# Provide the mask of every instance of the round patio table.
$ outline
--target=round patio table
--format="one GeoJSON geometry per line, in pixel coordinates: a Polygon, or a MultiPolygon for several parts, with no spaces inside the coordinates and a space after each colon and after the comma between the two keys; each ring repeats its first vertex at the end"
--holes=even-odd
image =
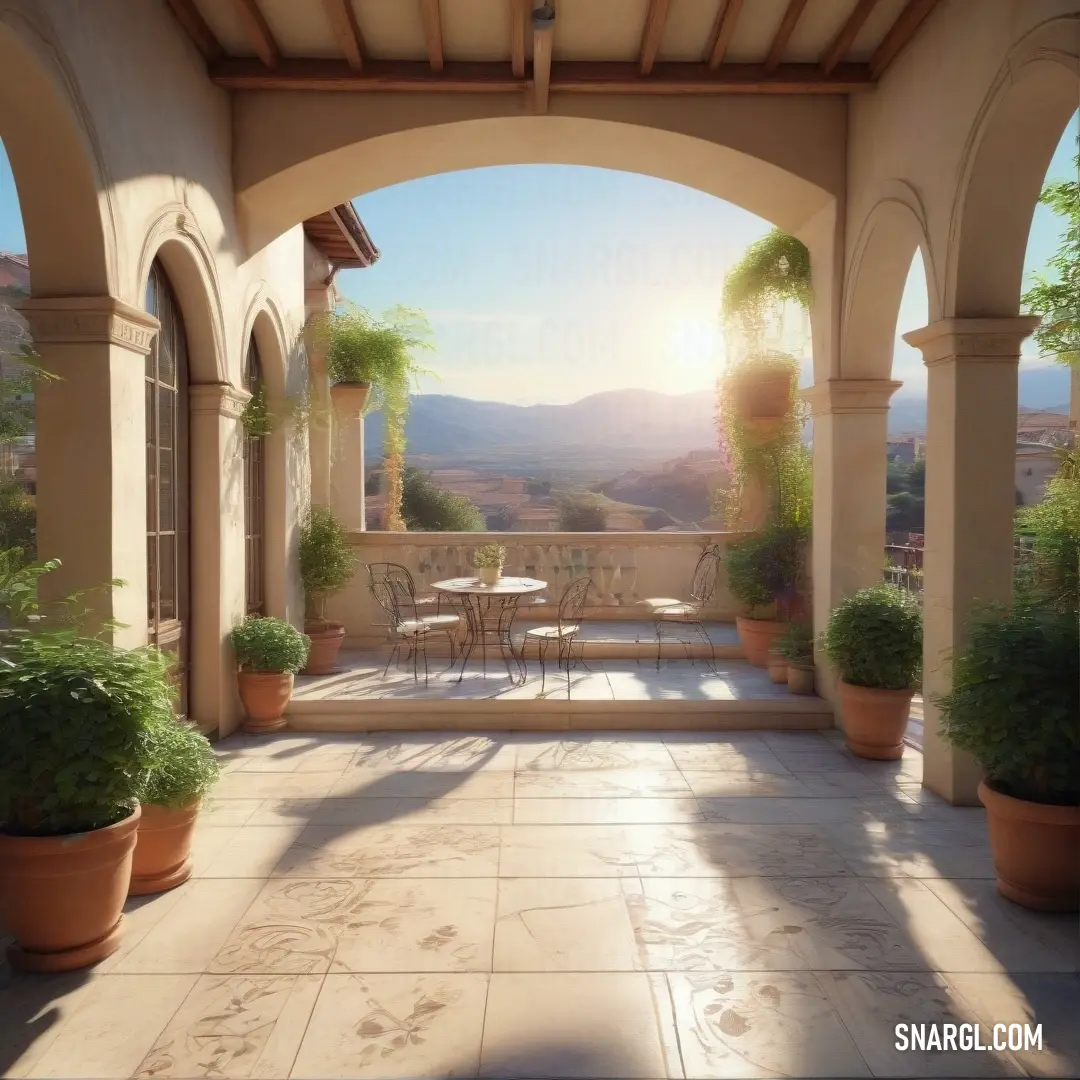
{"type": "Polygon", "coordinates": [[[547,582],[524,577],[503,577],[493,586],[484,585],[478,578],[460,578],[443,580],[432,584],[429,588],[441,594],[446,594],[458,602],[464,611],[466,632],[458,681],[462,680],[465,668],[474,649],[480,647],[484,678],[486,674],[487,651],[489,646],[497,647],[506,667],[509,678],[520,684],[526,677],[525,660],[515,652],[511,638],[512,624],[520,599],[524,596],[540,592],[547,588],[547,582]]]}

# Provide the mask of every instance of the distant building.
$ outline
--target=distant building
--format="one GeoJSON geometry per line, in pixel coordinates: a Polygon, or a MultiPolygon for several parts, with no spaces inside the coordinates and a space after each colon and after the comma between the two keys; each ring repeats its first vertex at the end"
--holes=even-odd
{"type": "Polygon", "coordinates": [[[924,439],[919,435],[904,435],[888,441],[887,446],[888,458],[907,464],[913,462],[924,453],[924,439]]]}

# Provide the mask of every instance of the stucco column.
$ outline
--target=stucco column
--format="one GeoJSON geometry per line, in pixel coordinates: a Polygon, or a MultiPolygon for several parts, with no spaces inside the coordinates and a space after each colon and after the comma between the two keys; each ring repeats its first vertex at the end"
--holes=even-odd
{"type": "Polygon", "coordinates": [[[340,384],[332,387],[330,393],[333,405],[335,438],[335,452],[331,468],[331,505],[335,515],[344,528],[351,531],[366,531],[364,439],[364,427],[363,410],[369,395],[370,388],[362,384],[340,384]]]}
{"type": "Polygon", "coordinates": [[[305,340],[309,371],[309,391],[311,398],[309,441],[311,484],[312,504],[326,506],[330,503],[331,450],[331,406],[325,366],[325,346],[315,329],[319,320],[334,309],[333,288],[326,285],[305,290],[306,325],[305,340]]]}
{"type": "Polygon", "coordinates": [[[933,700],[951,688],[951,652],[965,647],[968,621],[975,601],[1008,601],[1011,596],[1014,552],[1015,453],[1020,345],[1039,323],[1033,316],[1000,318],[944,319],[903,336],[908,343],[921,350],[928,370],[928,396],[925,551],[924,556],[924,785],[956,805],[977,805],[976,788],[981,775],[970,757],[943,742],[938,731],[939,711],[933,700]]]}
{"type": "Polygon", "coordinates": [[[50,601],[121,578],[125,587],[89,594],[85,603],[103,618],[126,624],[112,634],[115,642],[124,647],[137,647],[147,641],[145,359],[158,327],[157,319],[112,297],[30,298],[19,307],[27,318],[42,365],[58,379],[39,382],[36,392],[37,546],[39,559],[59,558],[62,567],[41,579],[41,597],[50,601]]]}
{"type": "Polygon", "coordinates": [[[191,504],[190,650],[191,680],[189,695],[189,716],[205,731],[216,730],[222,738],[237,728],[241,717],[229,632],[245,615],[244,479],[242,410],[250,394],[225,383],[193,384],[189,389],[191,504]]]}
{"type": "MultiPolygon", "coordinates": [[[[813,621],[816,638],[825,629],[830,613],[841,600],[862,588],[883,581],[886,514],[887,430],[889,399],[902,384],[896,381],[868,379],[829,379],[802,392],[813,417],[813,527],[812,550],[813,621]]],[[[832,698],[835,682],[818,657],[819,688],[832,698]]]]}

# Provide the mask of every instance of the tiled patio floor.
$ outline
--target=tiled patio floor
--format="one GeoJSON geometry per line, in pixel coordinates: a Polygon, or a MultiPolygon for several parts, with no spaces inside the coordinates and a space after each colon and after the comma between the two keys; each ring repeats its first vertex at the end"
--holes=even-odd
{"type": "Polygon", "coordinates": [[[921,790],[917,752],[894,764],[859,761],[844,752],[834,732],[724,735],[682,734],[548,738],[529,734],[234,737],[219,745],[228,769],[199,829],[195,878],[172,893],[131,903],[124,948],[92,974],[30,978],[3,971],[0,997],[0,1072],[9,1077],[782,1077],[1080,1075],[1080,984],[1076,917],[1036,915],[1008,904],[994,890],[982,810],[951,808],[921,790]],[[897,1052],[893,1026],[900,1023],[981,1022],[1042,1024],[1042,1052],[897,1052]]]}

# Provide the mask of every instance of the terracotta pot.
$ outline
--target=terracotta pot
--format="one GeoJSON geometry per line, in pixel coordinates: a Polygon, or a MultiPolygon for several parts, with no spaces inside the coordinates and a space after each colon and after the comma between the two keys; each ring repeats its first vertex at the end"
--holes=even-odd
{"type": "Polygon", "coordinates": [[[1035,910],[1053,912],[1076,912],[1080,906],[1080,807],[1033,803],[1000,793],[983,782],[978,787],[979,797],[986,809],[991,849],[999,892],[1009,900],[1035,910]]]}
{"type": "Polygon", "coordinates": [[[768,666],[768,655],[776,638],[780,636],[787,628],[787,623],[777,621],[752,619],[739,616],[736,620],[737,631],[744,650],[747,661],[754,666],[764,668],[768,666]]]}
{"type": "Polygon", "coordinates": [[[191,851],[199,804],[198,800],[186,807],[177,809],[143,804],[134,854],[129,895],[143,895],[164,892],[181,884],[189,878],[192,870],[191,851]]]}
{"type": "Polygon", "coordinates": [[[914,690],[884,690],[849,685],[840,679],[837,684],[846,743],[855,755],[876,760],[891,760],[901,758],[904,748],[904,740],[914,690]]]}
{"type": "Polygon", "coordinates": [[[310,639],[311,643],[307,663],[300,674],[307,675],[325,675],[334,673],[336,660],[345,635],[344,624],[323,621],[305,624],[304,632],[310,639]]]}
{"type": "Polygon", "coordinates": [[[482,584],[486,586],[492,587],[498,584],[503,572],[503,568],[500,566],[496,567],[484,567],[478,568],[478,577],[482,584]]]}
{"type": "Polygon", "coordinates": [[[35,972],[60,972],[80,969],[97,963],[115,952],[121,941],[124,902],[127,896],[141,810],[137,808],[131,815],[116,824],[90,832],[47,837],[29,837],[0,834],[0,879],[5,883],[0,893],[0,921],[17,941],[8,948],[8,957],[14,967],[35,972]]]}
{"type": "Polygon", "coordinates": [[[774,652],[770,651],[767,655],[767,668],[770,679],[773,683],[780,684],[786,684],[788,680],[788,664],[786,658],[774,652]]]}
{"type": "Polygon", "coordinates": [[[792,382],[791,371],[786,365],[767,362],[749,365],[735,376],[734,393],[734,402],[737,413],[744,420],[772,419],[785,417],[792,411],[792,382]]]}
{"type": "Polygon", "coordinates": [[[791,693],[799,695],[813,695],[815,691],[815,670],[812,666],[806,667],[789,664],[787,672],[788,687],[791,693]]]}
{"type": "Polygon", "coordinates": [[[244,732],[255,734],[267,733],[283,729],[286,725],[284,714],[292,694],[294,678],[292,674],[239,672],[238,677],[238,688],[247,718],[241,727],[244,732]]]}
{"type": "Polygon", "coordinates": [[[368,399],[371,387],[371,383],[338,383],[331,386],[330,391],[331,399],[338,416],[344,418],[357,418],[362,416],[368,399]]]}

